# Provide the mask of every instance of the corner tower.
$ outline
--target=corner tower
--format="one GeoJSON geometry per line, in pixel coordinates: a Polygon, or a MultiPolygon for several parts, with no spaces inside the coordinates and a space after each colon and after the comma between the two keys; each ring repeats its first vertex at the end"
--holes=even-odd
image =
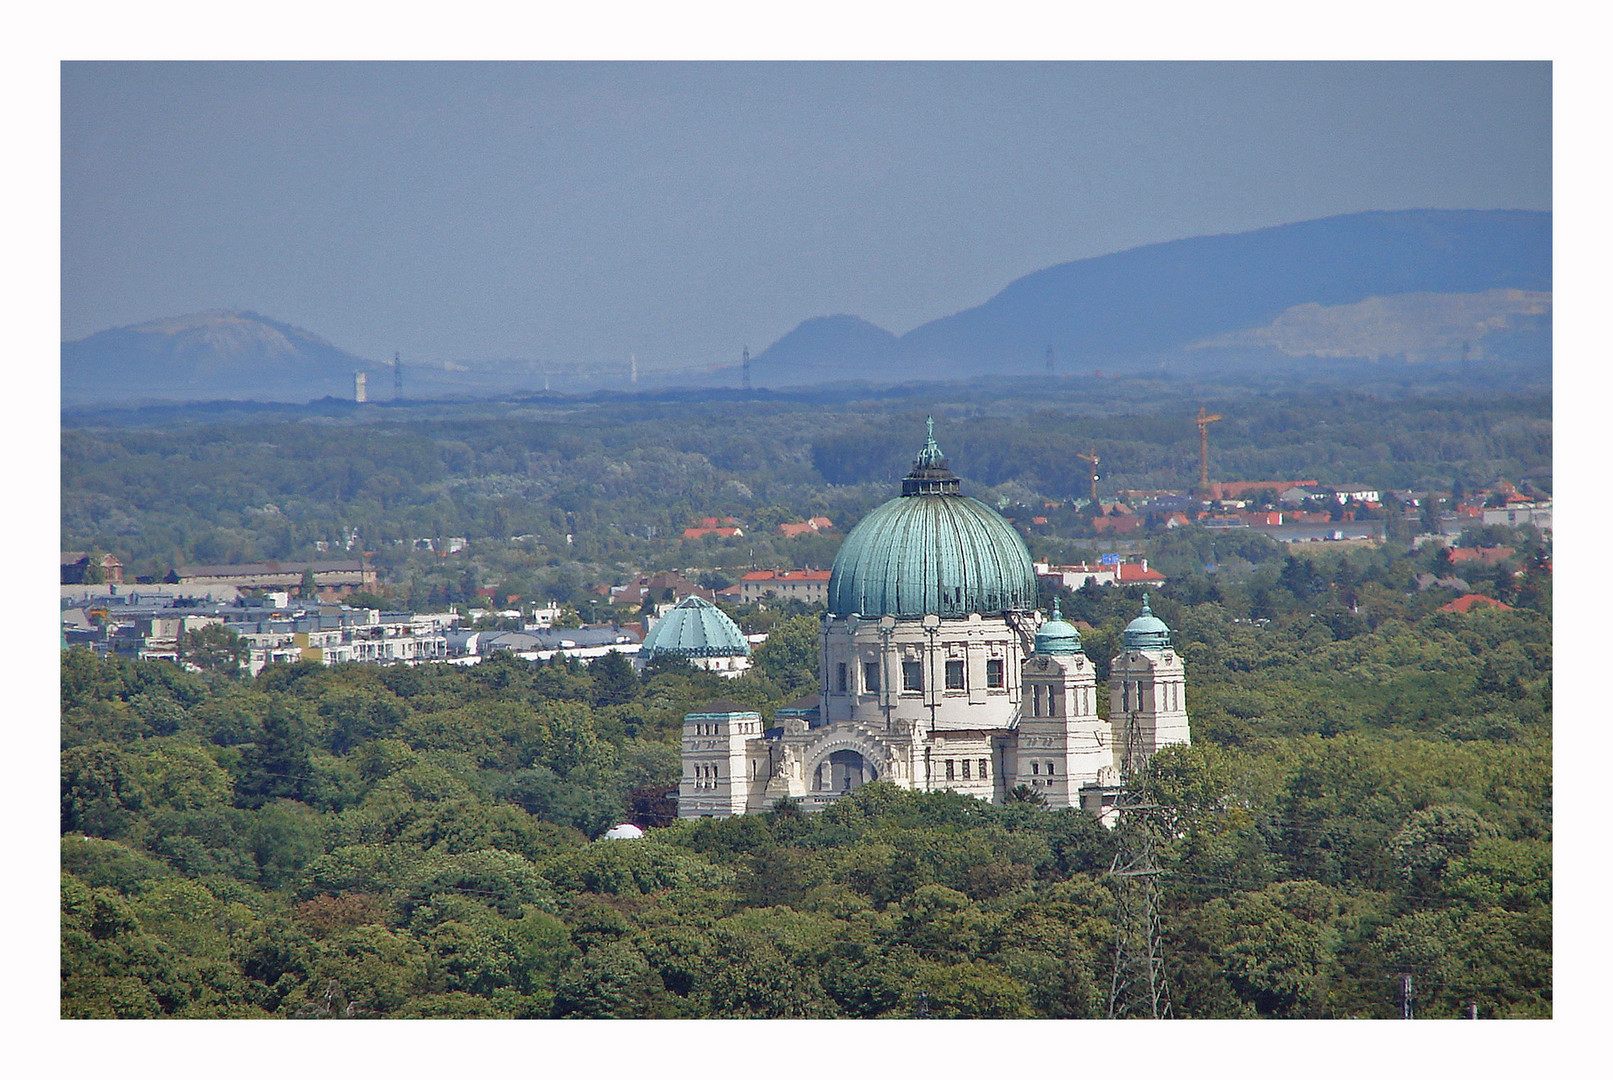
{"type": "Polygon", "coordinates": [[[1145,595],[1140,615],[1124,629],[1121,650],[1112,661],[1109,685],[1115,768],[1121,771],[1133,724],[1143,759],[1169,744],[1189,744],[1190,739],[1185,702],[1185,676],[1181,659],[1172,646],[1169,627],[1152,613],[1145,595]]]}
{"type": "Polygon", "coordinates": [[[1005,783],[1009,789],[1022,785],[1041,795],[1049,808],[1080,807],[1080,788],[1094,783],[1105,784],[1113,782],[1110,725],[1100,708],[1093,663],[1084,655],[1078,630],[1063,619],[1056,600],[1051,617],[1035,634],[1033,653],[1023,662],[1023,699],[1012,763],[1012,774],[1005,783]]]}

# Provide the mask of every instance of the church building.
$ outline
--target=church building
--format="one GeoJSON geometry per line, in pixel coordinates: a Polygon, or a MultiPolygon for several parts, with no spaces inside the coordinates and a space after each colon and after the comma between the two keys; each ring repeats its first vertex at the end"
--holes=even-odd
{"type": "Polygon", "coordinates": [[[1145,759],[1162,746],[1189,741],[1183,669],[1166,625],[1151,613],[1146,597],[1111,666],[1105,701],[1075,626],[1063,620],[1056,603],[1049,618],[1036,610],[1037,582],[1029,552],[1019,534],[992,508],[966,495],[933,438],[933,424],[899,495],[868,514],[848,536],[833,565],[821,635],[818,702],[779,710],[772,721],[722,701],[685,716],[682,745],[683,773],[677,798],[681,818],[760,812],[786,798],[812,811],[877,778],[916,790],[952,790],[1001,804],[1022,784],[1052,807],[1085,807],[1099,812],[1112,799],[1128,748],[1145,759]]]}

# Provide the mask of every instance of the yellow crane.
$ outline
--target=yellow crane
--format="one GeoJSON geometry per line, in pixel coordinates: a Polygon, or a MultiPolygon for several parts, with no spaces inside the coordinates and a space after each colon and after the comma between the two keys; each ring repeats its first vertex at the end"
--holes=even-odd
{"type": "Polygon", "coordinates": [[[1091,467],[1091,478],[1090,499],[1095,505],[1098,499],[1097,484],[1099,477],[1098,466],[1100,459],[1094,447],[1089,455],[1077,453],[1077,457],[1090,463],[1091,467]]]}
{"type": "Polygon", "coordinates": [[[1224,419],[1220,414],[1208,414],[1202,404],[1196,420],[1199,429],[1200,439],[1200,493],[1207,498],[1209,493],[1208,471],[1207,424],[1224,419]]]}

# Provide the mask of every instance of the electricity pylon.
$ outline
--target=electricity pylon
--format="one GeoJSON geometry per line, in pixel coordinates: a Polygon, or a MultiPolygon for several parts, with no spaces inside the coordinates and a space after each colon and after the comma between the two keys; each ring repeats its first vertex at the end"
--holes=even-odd
{"type": "Polygon", "coordinates": [[[1159,879],[1161,873],[1156,856],[1159,806],[1146,801],[1144,790],[1147,756],[1135,712],[1128,717],[1122,772],[1122,788],[1115,805],[1117,838],[1121,845],[1108,872],[1115,892],[1116,945],[1108,1012],[1109,1018],[1170,1018],[1171,1011],[1163,964],[1159,879]]]}

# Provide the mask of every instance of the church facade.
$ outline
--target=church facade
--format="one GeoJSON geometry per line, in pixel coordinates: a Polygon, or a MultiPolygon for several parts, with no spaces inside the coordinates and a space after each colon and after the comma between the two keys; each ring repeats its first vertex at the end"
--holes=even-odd
{"type": "Polygon", "coordinates": [[[1084,807],[1098,812],[1113,799],[1127,751],[1145,758],[1165,745],[1189,742],[1183,669],[1167,628],[1147,607],[1127,628],[1106,685],[1100,688],[1075,626],[1063,620],[1056,604],[1049,618],[1036,610],[1037,582],[1028,550],[1015,530],[990,507],[965,495],[933,438],[933,427],[897,497],[874,510],[848,536],[833,565],[820,640],[819,694],[765,719],[759,713],[718,701],[684,717],[682,745],[683,774],[677,795],[680,817],[725,816],[762,811],[785,799],[814,810],[877,778],[914,790],[952,790],[1002,804],[1022,785],[1052,807],[1084,807]]]}

